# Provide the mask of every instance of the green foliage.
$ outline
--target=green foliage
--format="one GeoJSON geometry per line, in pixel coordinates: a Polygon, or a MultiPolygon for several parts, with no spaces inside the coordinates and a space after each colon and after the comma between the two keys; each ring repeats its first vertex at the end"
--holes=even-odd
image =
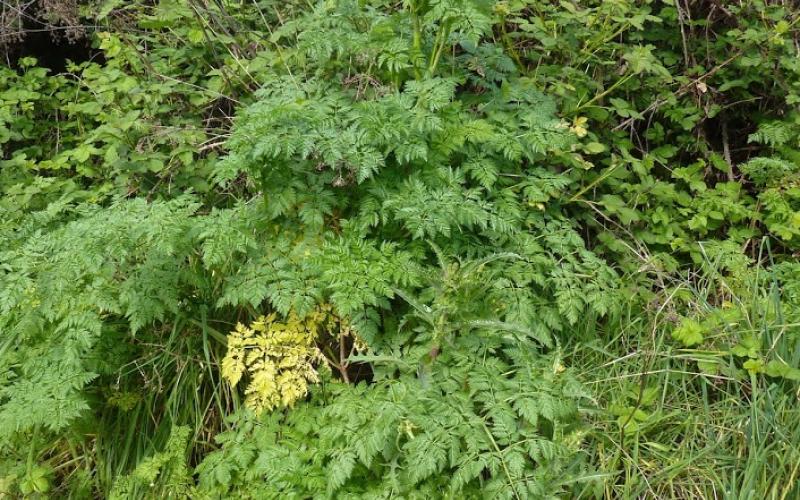
{"type": "Polygon", "coordinates": [[[782,284],[794,281],[776,270],[786,265],[775,266],[771,271],[747,261],[731,276],[723,275],[720,262],[712,263],[696,281],[674,281],[673,286],[658,292],[659,311],[646,318],[636,318],[638,335],[619,335],[621,325],[613,325],[601,334],[599,346],[576,355],[571,361],[598,390],[594,393],[607,412],[594,418],[596,434],[590,435],[592,463],[602,462],[601,470],[620,470],[617,483],[588,485],[582,492],[587,496],[680,498],[693,495],[712,496],[716,490],[733,497],[763,495],[769,498],[790,498],[799,492],[794,473],[800,435],[797,425],[798,409],[796,403],[798,353],[797,297],[781,291],[782,284]],[[628,455],[622,450],[637,450],[637,456],[628,455]]]}
{"type": "Polygon", "coordinates": [[[118,500],[136,497],[137,488],[141,496],[145,490],[147,496],[157,496],[161,498],[189,498],[193,491],[191,475],[186,463],[185,453],[186,443],[191,431],[189,427],[177,427],[172,429],[164,450],[142,461],[130,475],[118,478],[108,498],[118,500]]]}
{"type": "Polygon", "coordinates": [[[624,228],[598,220],[600,236],[613,249],[613,238],[633,236],[648,246],[662,265],[674,270],[687,255],[696,263],[703,261],[698,243],[708,239],[726,239],[758,251],[751,243],[764,234],[774,235],[794,248],[796,201],[790,187],[776,192],[762,189],[764,160],[750,160],[760,153],[774,163],[769,168],[778,175],[774,183],[781,184],[785,174],[796,171],[795,112],[781,113],[797,104],[797,27],[792,21],[795,10],[778,2],[755,0],[725,6],[691,5],[651,2],[591,2],[548,4],[544,2],[509,2],[509,15],[516,29],[506,34],[517,43],[519,57],[560,100],[565,111],[585,121],[587,144],[599,143],[610,145],[607,152],[592,156],[593,168],[581,177],[585,187],[572,200],[590,203],[599,199],[606,215],[624,228]],[[765,85],[763,74],[773,74],[779,67],[775,84],[765,85]],[[743,176],[756,175],[754,187],[743,176]]]}
{"type": "Polygon", "coordinates": [[[583,432],[578,425],[577,406],[588,394],[562,366],[558,357],[542,356],[512,345],[500,346],[489,336],[480,342],[446,351],[437,361],[437,365],[423,380],[409,373],[368,386],[347,387],[337,383],[329,384],[323,396],[324,406],[309,404],[292,411],[285,420],[277,414],[257,423],[247,415],[240,416],[234,431],[218,436],[223,449],[208,456],[199,468],[201,489],[217,496],[235,496],[243,498],[327,497],[448,496],[472,496],[487,494],[500,498],[546,498],[565,491],[565,472],[581,470],[575,454],[581,444],[583,432]]]}
{"type": "Polygon", "coordinates": [[[0,395],[0,427],[3,436],[15,431],[25,431],[41,425],[56,431],[66,426],[87,407],[79,393],[96,375],[91,357],[94,345],[109,325],[103,321],[104,316],[111,314],[127,318],[132,333],[180,308],[178,293],[180,280],[176,271],[176,255],[181,253],[187,217],[198,207],[187,198],[150,205],[141,200],[123,203],[106,209],[92,206],[75,207],[76,219],[42,235],[41,229],[15,243],[13,239],[3,252],[5,268],[0,280],[2,284],[1,304],[4,348],[13,354],[1,359],[5,382],[0,395]]]}
{"type": "Polygon", "coordinates": [[[697,322],[691,319],[686,318],[681,321],[679,326],[672,332],[672,337],[682,343],[684,346],[689,347],[700,343],[704,340],[703,333],[703,326],[697,322]]]}
{"type": "Polygon", "coordinates": [[[0,496],[335,498],[392,497],[611,498],[767,495],[770,499],[797,497],[797,414],[800,209],[798,10],[790,1],[748,0],[738,2],[382,0],[212,2],[206,1],[69,2],[70,26],[84,25],[91,56],[56,73],[4,45],[11,65],[0,67],[0,449],[0,496]],[[248,371],[248,384],[235,384],[248,371]]]}

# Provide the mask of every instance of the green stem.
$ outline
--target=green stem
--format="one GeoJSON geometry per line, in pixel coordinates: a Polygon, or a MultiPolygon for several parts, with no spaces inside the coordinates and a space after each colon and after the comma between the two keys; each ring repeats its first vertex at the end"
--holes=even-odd
{"type": "Polygon", "coordinates": [[[428,76],[433,76],[445,46],[447,42],[447,38],[449,34],[450,26],[450,22],[445,22],[440,30],[437,34],[431,56],[431,61],[427,72],[428,76]]]}
{"type": "Polygon", "coordinates": [[[505,16],[503,16],[500,22],[502,34],[501,39],[507,50],[510,54],[516,63],[520,71],[527,74],[526,68],[522,62],[520,57],[518,53],[514,47],[509,37],[506,27],[505,20],[505,16]]]}
{"type": "Polygon", "coordinates": [[[634,73],[630,73],[619,80],[609,87],[604,91],[598,94],[584,104],[577,107],[574,112],[577,112],[590,106],[596,102],[609,94],[632,78],[634,75],[634,73]]]}
{"type": "Polygon", "coordinates": [[[34,465],[35,457],[35,450],[40,429],[38,425],[34,427],[33,435],[31,439],[26,465],[27,469],[27,473],[30,475],[32,471],[34,465]]]}
{"type": "Polygon", "coordinates": [[[515,498],[519,500],[520,496],[515,485],[502,453],[496,441],[492,435],[491,432],[486,424],[486,421],[482,419],[481,423],[485,432],[497,454],[511,490],[515,498]]]}
{"type": "Polygon", "coordinates": [[[582,195],[594,187],[608,177],[616,169],[619,164],[615,164],[609,168],[602,174],[593,181],[583,188],[569,199],[567,203],[572,203],[579,199],[582,195]]]}
{"type": "Polygon", "coordinates": [[[421,80],[422,76],[420,69],[417,63],[419,55],[422,51],[422,34],[421,21],[419,15],[417,2],[413,2],[411,9],[411,13],[413,22],[413,37],[412,41],[414,74],[416,80],[421,80]]]}

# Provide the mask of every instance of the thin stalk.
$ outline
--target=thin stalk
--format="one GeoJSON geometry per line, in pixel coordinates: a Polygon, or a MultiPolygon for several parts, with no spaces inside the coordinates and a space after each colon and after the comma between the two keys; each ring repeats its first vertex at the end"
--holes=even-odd
{"type": "Polygon", "coordinates": [[[527,67],[523,63],[518,53],[514,47],[506,29],[505,16],[503,16],[500,21],[501,31],[501,39],[507,50],[511,55],[517,65],[519,70],[524,73],[527,73],[527,67]]]}
{"type": "Polygon", "coordinates": [[[450,32],[450,21],[443,23],[443,24],[436,37],[431,55],[431,60],[427,72],[428,76],[433,76],[443,51],[447,43],[447,38],[450,32]]]}
{"type": "Polygon", "coordinates": [[[631,73],[620,79],[613,84],[604,91],[596,95],[591,99],[584,104],[577,107],[573,112],[577,112],[590,106],[596,102],[609,94],[625,83],[633,77],[635,73],[631,73]]]}
{"type": "Polygon", "coordinates": [[[422,80],[422,75],[420,69],[417,63],[418,59],[418,55],[422,53],[422,33],[421,20],[419,14],[419,7],[417,2],[413,2],[411,6],[411,12],[413,28],[412,48],[413,50],[413,61],[414,75],[416,80],[422,80]]]}

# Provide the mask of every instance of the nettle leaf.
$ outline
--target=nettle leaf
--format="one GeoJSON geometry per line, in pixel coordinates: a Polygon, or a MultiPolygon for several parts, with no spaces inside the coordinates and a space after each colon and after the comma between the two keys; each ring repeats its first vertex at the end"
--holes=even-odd
{"type": "Polygon", "coordinates": [[[695,320],[688,318],[683,318],[678,326],[673,330],[671,334],[674,339],[682,343],[686,347],[691,347],[703,342],[706,329],[702,324],[695,320]]]}
{"type": "Polygon", "coordinates": [[[611,213],[617,215],[623,224],[629,224],[640,220],[639,214],[636,210],[629,207],[627,205],[622,198],[616,195],[603,195],[601,202],[606,209],[611,213]]]}

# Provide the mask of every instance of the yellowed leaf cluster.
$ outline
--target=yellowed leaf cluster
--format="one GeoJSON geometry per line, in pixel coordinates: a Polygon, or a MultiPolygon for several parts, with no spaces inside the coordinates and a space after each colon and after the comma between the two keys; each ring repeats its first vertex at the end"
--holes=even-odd
{"type": "Polygon", "coordinates": [[[222,376],[235,387],[246,373],[249,379],[245,394],[245,404],[257,414],[280,407],[291,407],[308,394],[309,384],[319,383],[319,375],[315,366],[324,361],[324,357],[317,347],[316,342],[321,331],[354,336],[349,326],[334,314],[331,306],[323,305],[302,319],[292,311],[284,321],[280,321],[275,313],[258,318],[248,326],[239,323],[227,338],[227,353],[222,362],[222,376]]]}

